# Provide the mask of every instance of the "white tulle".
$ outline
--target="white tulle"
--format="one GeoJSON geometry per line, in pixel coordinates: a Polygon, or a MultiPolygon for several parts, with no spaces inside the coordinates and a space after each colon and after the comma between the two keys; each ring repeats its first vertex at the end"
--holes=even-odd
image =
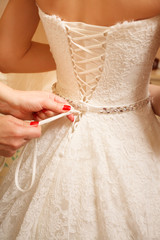
{"type": "MultiPolygon", "coordinates": [[[[62,118],[43,126],[43,135],[37,142],[37,164],[34,184],[30,190],[26,192],[19,191],[15,184],[14,178],[18,160],[13,164],[0,189],[0,238],[4,240],[54,240],[141,240],[160,240],[160,125],[152,110],[150,103],[123,113],[109,114],[90,111],[83,112],[77,115],[73,124],[67,118],[62,118]]],[[[53,56],[56,62],[58,82],[53,86],[53,91],[74,103],[82,101],[91,106],[105,106],[109,107],[124,106],[138,102],[148,97],[148,84],[153,61],[160,42],[160,16],[144,20],[119,23],[110,27],[103,27],[79,23],[65,22],[53,15],[49,16],[38,10],[43,23],[53,56]]],[[[19,183],[22,189],[29,186],[32,173],[34,142],[31,141],[28,145],[23,157],[19,172],[19,183]]]]}

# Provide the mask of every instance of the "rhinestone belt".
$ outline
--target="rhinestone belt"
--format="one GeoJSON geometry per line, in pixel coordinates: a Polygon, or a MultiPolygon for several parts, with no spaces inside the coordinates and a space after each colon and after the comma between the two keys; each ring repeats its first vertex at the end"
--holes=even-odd
{"type": "Polygon", "coordinates": [[[109,114],[120,113],[132,111],[142,108],[150,102],[150,97],[146,97],[148,98],[143,99],[131,104],[119,106],[108,107],[106,106],[96,106],[89,104],[91,103],[85,103],[87,102],[79,101],[77,104],[75,101],[67,100],[75,110],[77,110],[81,112],[91,112],[102,113],[109,114]]]}

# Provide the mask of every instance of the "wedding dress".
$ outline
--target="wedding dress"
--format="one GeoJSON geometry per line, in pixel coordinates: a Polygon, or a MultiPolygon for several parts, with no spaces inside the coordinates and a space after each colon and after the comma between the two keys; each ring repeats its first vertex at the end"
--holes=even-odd
{"type": "Polygon", "coordinates": [[[13,164],[0,189],[0,239],[7,240],[67,240],[160,240],[160,125],[152,110],[149,99],[148,86],[152,64],[160,42],[160,15],[149,19],[119,23],[110,27],[98,26],[76,22],[65,22],[55,15],[49,16],[39,9],[39,13],[44,26],[51,50],[57,66],[57,83],[53,85],[53,92],[67,99],[76,111],[74,124],[66,118],[62,118],[48,124],[44,125],[42,137],[38,139],[36,144],[34,140],[29,143],[23,153],[22,161],[18,176],[19,187],[25,189],[29,186],[32,175],[32,165],[34,157],[38,160],[33,185],[29,191],[20,191],[15,184],[15,171],[19,159],[13,164]]]}

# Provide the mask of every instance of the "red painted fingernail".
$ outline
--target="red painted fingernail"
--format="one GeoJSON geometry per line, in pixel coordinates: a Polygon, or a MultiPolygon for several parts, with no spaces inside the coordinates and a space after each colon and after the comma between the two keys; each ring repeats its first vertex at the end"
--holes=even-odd
{"type": "Polygon", "coordinates": [[[67,105],[64,105],[62,109],[63,110],[71,110],[71,106],[67,105]]]}
{"type": "Polygon", "coordinates": [[[39,122],[37,121],[32,121],[31,120],[30,125],[33,126],[37,127],[39,124],[39,122]]]}
{"type": "Polygon", "coordinates": [[[40,110],[44,113],[48,110],[46,109],[45,109],[40,110]]]}
{"type": "Polygon", "coordinates": [[[71,121],[74,122],[74,116],[71,121]]]}

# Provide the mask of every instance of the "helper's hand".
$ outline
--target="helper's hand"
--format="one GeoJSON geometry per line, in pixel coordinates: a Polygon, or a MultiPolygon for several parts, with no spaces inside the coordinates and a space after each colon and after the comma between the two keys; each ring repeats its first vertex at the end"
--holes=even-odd
{"type": "MultiPolygon", "coordinates": [[[[34,119],[38,121],[52,116],[58,113],[63,113],[71,109],[66,100],[54,94],[48,92],[42,91],[23,91],[13,90],[12,88],[12,95],[8,98],[8,102],[2,102],[1,100],[0,107],[1,112],[6,114],[6,112],[16,117],[21,119],[28,120],[34,119]],[[6,109],[3,112],[2,109],[6,109]]],[[[73,114],[72,114],[67,117],[72,121],[74,121],[74,117],[73,114]]]]}
{"type": "Polygon", "coordinates": [[[7,115],[5,116],[0,116],[0,156],[11,157],[16,151],[18,149],[24,145],[30,140],[34,138],[40,137],[41,133],[41,127],[40,127],[37,125],[32,126],[28,123],[12,116],[7,115]]]}

